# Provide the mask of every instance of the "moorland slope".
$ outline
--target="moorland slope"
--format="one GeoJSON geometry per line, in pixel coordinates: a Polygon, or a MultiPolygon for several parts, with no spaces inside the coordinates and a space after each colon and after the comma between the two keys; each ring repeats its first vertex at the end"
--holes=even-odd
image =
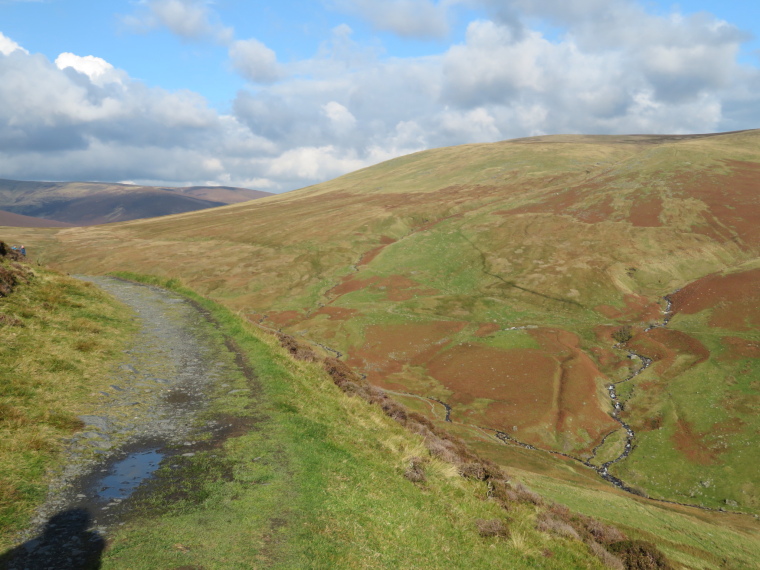
{"type": "MultiPolygon", "coordinates": [[[[103,288],[24,262],[0,240],[0,286],[0,316],[0,568],[102,567],[111,569],[200,568],[494,568],[509,560],[509,568],[623,568],[620,560],[641,553],[663,559],[654,546],[627,539],[618,529],[544,501],[494,466],[482,461],[423,419],[414,433],[364,398],[346,396],[316,356],[292,358],[277,337],[171,282],[148,278],[149,287],[114,279],[98,279],[103,288]],[[150,455],[148,464],[135,459],[150,455]]],[[[715,530],[727,544],[744,535],[715,530]]],[[[361,389],[376,399],[386,396],[365,386],[361,389]]]]}
{"type": "Polygon", "coordinates": [[[641,494],[700,507],[759,513],[760,483],[757,476],[760,391],[760,287],[760,130],[705,136],[554,136],[432,150],[396,159],[319,185],[249,203],[165,218],[89,228],[6,232],[35,246],[41,257],[69,270],[90,273],[126,270],[180,278],[192,288],[246,314],[251,319],[328,347],[408,406],[443,421],[494,460],[591,487],[607,484],[598,477],[601,471],[641,494]]]}
{"type": "Polygon", "coordinates": [[[31,217],[0,210],[0,226],[19,227],[71,227],[73,224],[40,218],[31,217]]]}
{"type": "MultiPolygon", "coordinates": [[[[193,211],[252,200],[270,195],[270,193],[242,188],[226,187],[207,187],[199,186],[179,188],[142,186],[126,184],[82,182],[31,182],[0,179],[0,210],[6,210],[11,213],[74,225],[90,225],[162,216],[193,211]]],[[[19,218],[5,224],[0,218],[0,225],[22,225],[23,220],[19,218]]],[[[41,227],[32,222],[25,227],[41,227]]]]}

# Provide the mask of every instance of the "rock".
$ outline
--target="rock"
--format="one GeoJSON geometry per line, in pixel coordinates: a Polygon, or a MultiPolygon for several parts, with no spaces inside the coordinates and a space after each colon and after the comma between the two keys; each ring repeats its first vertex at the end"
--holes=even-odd
{"type": "Polygon", "coordinates": [[[111,422],[106,418],[102,416],[79,416],[79,419],[83,421],[86,426],[91,426],[98,430],[103,431],[108,431],[111,427],[111,422]]]}

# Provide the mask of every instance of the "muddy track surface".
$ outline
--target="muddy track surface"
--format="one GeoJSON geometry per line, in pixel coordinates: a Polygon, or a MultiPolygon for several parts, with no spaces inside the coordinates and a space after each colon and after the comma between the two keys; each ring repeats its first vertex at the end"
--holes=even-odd
{"type": "Polygon", "coordinates": [[[162,289],[109,278],[86,278],[133,309],[140,328],[133,346],[125,351],[125,358],[112,372],[109,390],[101,392],[97,414],[80,417],[86,427],[68,442],[64,469],[54,477],[47,500],[33,519],[34,526],[19,538],[23,544],[0,559],[0,566],[11,569],[74,568],[100,567],[83,560],[98,557],[109,535],[129,518],[135,491],[150,492],[154,470],[208,448],[210,442],[218,442],[236,430],[235,418],[213,418],[207,414],[209,394],[213,391],[230,393],[251,391],[232,388],[235,379],[252,376],[233,345],[214,332],[215,325],[204,311],[184,298],[162,289]]]}

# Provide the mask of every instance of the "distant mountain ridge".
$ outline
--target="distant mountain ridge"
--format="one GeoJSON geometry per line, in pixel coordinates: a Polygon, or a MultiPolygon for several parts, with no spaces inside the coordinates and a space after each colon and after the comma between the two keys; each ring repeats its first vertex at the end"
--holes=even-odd
{"type": "MultiPolygon", "coordinates": [[[[125,221],[183,213],[253,200],[272,195],[267,192],[227,186],[158,187],[113,183],[81,182],[38,182],[0,179],[0,210],[14,214],[80,226],[125,221]]],[[[12,225],[22,224],[25,220],[13,219],[12,225]]],[[[27,227],[39,227],[30,220],[27,227]]]]}
{"type": "Polygon", "coordinates": [[[73,224],[46,219],[22,215],[0,210],[0,226],[13,227],[35,228],[48,227],[73,227],[73,224]]]}

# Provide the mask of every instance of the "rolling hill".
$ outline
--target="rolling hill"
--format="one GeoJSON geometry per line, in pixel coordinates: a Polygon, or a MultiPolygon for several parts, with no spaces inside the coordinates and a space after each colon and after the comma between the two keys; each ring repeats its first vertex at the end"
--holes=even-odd
{"type": "Polygon", "coordinates": [[[0,226],[19,227],[70,227],[74,224],[39,218],[17,214],[0,210],[0,226]]]}
{"type": "Polygon", "coordinates": [[[90,225],[162,216],[193,211],[256,199],[270,195],[266,192],[232,187],[203,187],[199,186],[182,188],[141,186],[125,184],[66,182],[31,182],[0,179],[0,209],[16,214],[62,222],[71,225],[90,225]]]}
{"type": "Polygon", "coordinates": [[[519,470],[547,495],[609,520],[632,524],[629,513],[616,505],[630,492],[654,498],[673,512],[756,527],[747,514],[760,515],[760,448],[760,332],[760,130],[702,136],[553,136],[431,150],[403,157],[312,187],[248,203],[195,213],[88,228],[7,231],[5,235],[32,245],[31,254],[73,272],[94,273],[122,270],[179,278],[189,286],[266,326],[284,330],[336,354],[408,406],[444,424],[489,458],[519,470]]]}

